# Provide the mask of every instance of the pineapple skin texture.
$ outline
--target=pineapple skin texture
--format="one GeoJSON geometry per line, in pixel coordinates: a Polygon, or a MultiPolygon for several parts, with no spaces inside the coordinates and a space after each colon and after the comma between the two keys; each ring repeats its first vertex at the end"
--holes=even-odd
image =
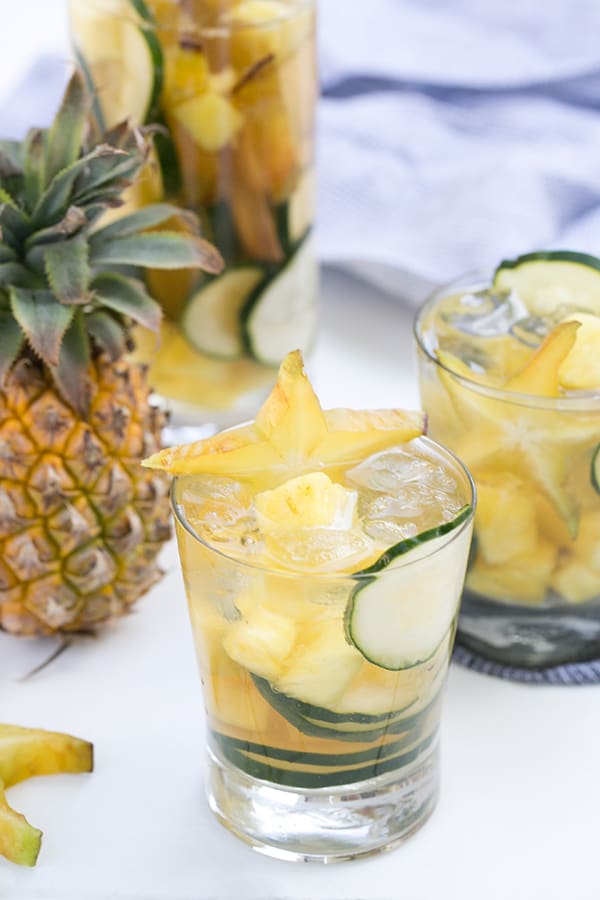
{"type": "Polygon", "coordinates": [[[126,361],[111,364],[104,355],[94,359],[88,371],[90,398],[88,422],[83,421],[58,395],[41,367],[32,358],[22,357],[11,371],[0,394],[0,629],[25,637],[85,632],[127,613],[132,606],[162,575],[156,558],[163,544],[171,536],[168,481],[162,473],[143,470],[138,460],[159,448],[164,413],[148,405],[149,390],[145,368],[126,361]]]}

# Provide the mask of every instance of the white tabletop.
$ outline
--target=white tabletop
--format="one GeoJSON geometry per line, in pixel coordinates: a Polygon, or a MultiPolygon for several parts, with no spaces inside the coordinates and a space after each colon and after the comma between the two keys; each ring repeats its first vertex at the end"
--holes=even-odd
{"type": "MultiPolygon", "coordinates": [[[[598,848],[600,796],[600,688],[523,686],[480,675],[452,665],[447,687],[442,730],[442,793],[438,808],[424,828],[397,851],[367,860],[327,867],[279,862],[257,855],[213,820],[203,796],[202,779],[204,728],[202,700],[175,549],[171,543],[163,554],[167,577],[138,605],[136,613],[99,637],[71,648],[40,674],[26,681],[18,680],[49,652],[50,646],[0,635],[0,718],[4,721],[72,732],[94,741],[97,767],[92,775],[36,778],[10,789],[10,801],[45,833],[37,868],[24,870],[0,859],[0,896],[6,900],[314,900],[538,900],[599,900],[598,848]]],[[[345,276],[330,273],[325,277],[321,339],[308,368],[325,405],[385,406],[417,404],[409,309],[345,276]]]]}

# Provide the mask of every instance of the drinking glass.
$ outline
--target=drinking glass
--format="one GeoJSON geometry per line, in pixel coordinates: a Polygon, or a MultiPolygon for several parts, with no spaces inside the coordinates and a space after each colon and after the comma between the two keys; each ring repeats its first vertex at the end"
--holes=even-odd
{"type": "MultiPolygon", "coordinates": [[[[252,413],[275,379],[275,368],[290,349],[310,350],[315,335],[317,316],[318,268],[311,235],[314,213],[314,114],[317,91],[315,40],[315,3],[307,0],[70,0],[70,18],[75,53],[93,91],[95,118],[106,129],[128,117],[135,125],[155,127],[154,151],[117,216],[150,202],[169,201],[193,211],[199,217],[203,235],[217,246],[227,263],[224,273],[216,277],[185,269],[168,272],[149,269],[146,283],[165,313],[160,342],[140,328],[136,334],[137,356],[149,363],[152,385],[167,402],[179,425],[210,421],[222,427],[252,413]]],[[[174,216],[165,227],[179,232],[189,227],[184,216],[174,216]]]]}
{"type": "Polygon", "coordinates": [[[453,449],[468,466],[477,484],[478,502],[473,545],[459,620],[457,641],[481,656],[507,665],[536,669],[600,657],[600,464],[600,398],[597,393],[579,391],[556,397],[535,396],[489,385],[478,379],[478,372],[504,377],[524,365],[541,339],[534,331],[541,323],[532,315],[513,323],[511,297],[495,295],[490,279],[476,274],[439,290],[420,308],[415,325],[422,404],[428,414],[429,434],[453,449]],[[486,304],[485,321],[469,323],[479,304],[486,304]],[[461,314],[443,312],[458,303],[461,314]],[[443,351],[451,352],[456,363],[448,364],[443,351]]]}
{"type": "MultiPolygon", "coordinates": [[[[241,499],[246,488],[210,476],[188,475],[175,478],[172,493],[181,563],[202,680],[208,732],[206,787],[211,810],[226,827],[260,852],[288,860],[332,862],[351,859],[393,847],[420,827],[435,808],[439,782],[439,726],[443,689],[453,644],[456,618],[471,537],[473,486],[467,471],[451,453],[424,437],[410,444],[417,450],[410,477],[432,478],[432,487],[464,509],[458,521],[426,534],[436,540],[407,539],[396,546],[398,555],[390,565],[330,571],[341,535],[321,530],[318,548],[313,528],[285,534],[276,552],[287,566],[266,566],[264,557],[253,552],[261,537],[241,499]],[[368,650],[359,651],[348,636],[349,629],[371,643],[384,642],[392,656],[402,642],[408,654],[406,664],[370,660],[368,650]],[[431,650],[419,655],[418,648],[431,637],[431,650]],[[238,544],[235,556],[231,551],[233,534],[238,544]],[[435,460],[435,474],[427,462],[435,460]]],[[[371,524],[381,532],[400,528],[391,511],[389,523],[384,517],[371,524]]],[[[386,502],[366,488],[358,506],[386,502]]],[[[402,466],[407,466],[406,448],[400,448],[402,466]]],[[[407,487],[418,497],[419,486],[413,481],[407,487]]]]}

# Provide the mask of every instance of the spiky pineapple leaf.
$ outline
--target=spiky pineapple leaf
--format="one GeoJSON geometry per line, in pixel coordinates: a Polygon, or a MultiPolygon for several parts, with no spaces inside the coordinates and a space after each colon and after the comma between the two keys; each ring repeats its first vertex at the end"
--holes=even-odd
{"type": "Polygon", "coordinates": [[[121,189],[128,186],[134,179],[144,162],[144,155],[140,153],[131,153],[105,144],[108,149],[106,153],[91,159],[85,170],[79,174],[73,187],[73,204],[84,206],[91,200],[95,199],[104,189],[117,187],[121,189]]]}
{"type": "Polygon", "coordinates": [[[0,288],[8,287],[11,285],[18,285],[22,286],[26,285],[29,278],[28,270],[18,262],[10,261],[5,262],[0,262],[0,288]]]}
{"type": "Polygon", "coordinates": [[[107,311],[99,310],[86,315],[86,328],[98,347],[104,350],[112,361],[120,360],[127,350],[127,339],[123,326],[118,322],[107,311]]]}
{"type": "Polygon", "coordinates": [[[91,287],[94,292],[96,303],[101,306],[109,308],[154,331],[158,331],[162,315],[160,306],[146,291],[142,283],[136,279],[115,272],[104,272],[96,276],[91,283],[91,287]]]}
{"type": "Polygon", "coordinates": [[[56,222],[63,218],[70,206],[78,204],[73,195],[73,188],[78,177],[92,166],[96,160],[114,161],[114,149],[106,144],[101,144],[93,149],[90,153],[65,168],[52,178],[32,213],[32,221],[35,228],[47,227],[49,223],[56,222]]]}
{"type": "Polygon", "coordinates": [[[82,418],[87,418],[89,403],[89,384],[87,374],[91,358],[89,340],[85,326],[85,316],[81,310],[77,310],[61,344],[59,361],[57,366],[51,366],[50,370],[59,391],[63,397],[75,410],[82,418]]]}
{"type": "Polygon", "coordinates": [[[32,230],[31,221],[25,212],[11,203],[4,202],[0,204],[0,228],[3,242],[7,243],[13,248],[18,250],[21,243],[32,230]]]}
{"type": "Polygon", "coordinates": [[[19,140],[0,140],[0,179],[23,174],[22,155],[23,145],[19,140]]]}
{"type": "Polygon", "coordinates": [[[85,233],[81,232],[70,238],[45,245],[43,250],[44,266],[49,285],[54,293],[63,304],[70,304],[83,305],[89,301],[89,294],[88,290],[91,274],[88,256],[88,241],[85,233]]]}
{"type": "Polygon", "coordinates": [[[177,217],[184,222],[190,233],[197,233],[199,228],[199,222],[197,217],[193,212],[181,209],[171,204],[163,203],[155,203],[129,214],[125,215],[111,223],[97,230],[92,237],[94,245],[116,238],[138,233],[157,226],[173,218],[177,217]]]}
{"type": "Polygon", "coordinates": [[[213,245],[201,238],[168,231],[161,231],[130,235],[113,240],[95,242],[92,238],[90,245],[90,257],[94,266],[128,265],[169,269],[184,267],[202,269],[210,273],[219,273],[223,267],[222,257],[213,245]]]}
{"type": "Polygon", "coordinates": [[[34,246],[49,243],[66,238],[76,233],[87,224],[88,219],[85,211],[79,207],[71,206],[61,220],[55,224],[32,233],[26,241],[25,246],[26,251],[34,246]]]}
{"type": "Polygon", "coordinates": [[[23,334],[10,309],[0,309],[0,386],[4,383],[6,376],[17,357],[23,344],[23,334]]]}
{"type": "Polygon", "coordinates": [[[42,129],[36,128],[29,131],[25,142],[24,177],[24,197],[27,210],[31,211],[36,205],[44,190],[46,177],[46,144],[45,135],[42,129]]]}
{"type": "Polygon", "coordinates": [[[9,290],[10,302],[13,315],[34,352],[49,366],[56,366],[59,361],[61,343],[74,317],[74,307],[60,305],[51,291],[47,290],[17,287],[13,285],[9,290]]]}
{"type": "Polygon", "coordinates": [[[90,106],[89,94],[86,88],[82,73],[75,70],[68,83],[58,112],[48,133],[46,176],[47,180],[52,179],[60,171],[77,160],[79,156],[90,106]]]}
{"type": "Polygon", "coordinates": [[[5,204],[12,208],[17,209],[18,205],[15,199],[9,191],[5,187],[0,186],[0,203],[5,204]]]}

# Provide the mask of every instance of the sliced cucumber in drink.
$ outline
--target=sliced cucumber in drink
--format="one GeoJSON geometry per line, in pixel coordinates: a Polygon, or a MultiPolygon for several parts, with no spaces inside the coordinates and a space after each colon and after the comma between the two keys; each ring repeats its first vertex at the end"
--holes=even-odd
{"type": "Polygon", "coordinates": [[[391,742],[363,752],[344,754],[323,754],[288,751],[243,741],[213,732],[212,737],[223,755],[241,769],[254,777],[290,787],[317,788],[354,783],[366,780],[407,765],[420,756],[436,739],[436,731],[420,739],[414,735],[410,741],[391,742]]]}
{"type": "Polygon", "coordinates": [[[104,14],[99,5],[85,0],[71,0],[71,19],[78,58],[95,100],[94,112],[102,128],[110,128],[127,117],[133,125],[140,125],[151,119],[161,91],[163,75],[163,53],[154,29],[154,20],[144,0],[114,0],[104,14]]]}
{"type": "Polygon", "coordinates": [[[190,344],[206,355],[217,358],[231,360],[243,356],[244,346],[240,324],[240,314],[249,296],[264,278],[264,270],[257,266],[244,266],[237,268],[233,268],[203,283],[187,302],[181,317],[181,327],[190,344]]]}
{"type": "Polygon", "coordinates": [[[591,483],[595,490],[600,494],[600,445],[598,445],[593,453],[591,465],[591,483]]]}
{"type": "Polygon", "coordinates": [[[346,628],[348,638],[367,660],[380,667],[396,671],[411,668],[431,658],[452,627],[464,578],[471,528],[465,526],[472,514],[472,507],[467,505],[450,521],[402,541],[390,548],[371,566],[358,574],[363,581],[352,592],[346,613],[346,628]],[[456,532],[455,538],[449,538],[450,532],[456,532]]]}
{"type": "Polygon", "coordinates": [[[569,251],[539,251],[501,262],[495,273],[493,283],[494,288],[501,291],[515,291],[527,307],[532,316],[545,316],[553,314],[557,308],[564,307],[600,314],[600,259],[590,255],[569,251]]]}
{"type": "Polygon", "coordinates": [[[259,285],[242,312],[242,324],[247,348],[252,356],[265,365],[277,366],[289,351],[296,348],[307,350],[310,346],[316,329],[317,313],[318,267],[311,238],[308,234],[285,265],[263,284],[259,285]]]}

